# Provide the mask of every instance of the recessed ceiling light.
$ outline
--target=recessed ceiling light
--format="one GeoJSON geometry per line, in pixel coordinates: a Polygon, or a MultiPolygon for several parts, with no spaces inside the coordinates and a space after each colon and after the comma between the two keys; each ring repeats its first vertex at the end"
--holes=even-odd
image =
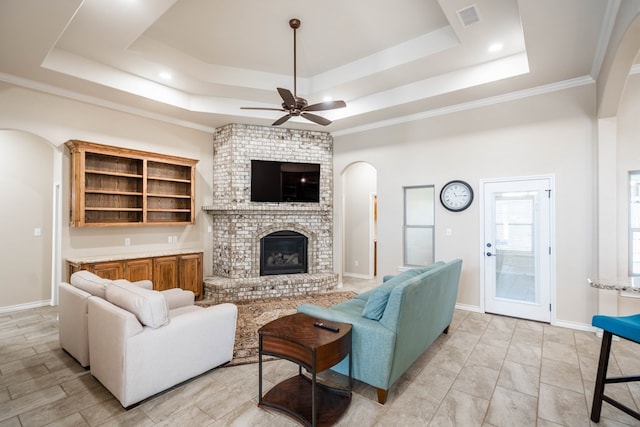
{"type": "Polygon", "coordinates": [[[503,49],[503,44],[501,43],[494,43],[490,45],[488,49],[489,52],[497,52],[503,49]]]}
{"type": "Polygon", "coordinates": [[[172,76],[171,73],[164,71],[166,72],[160,72],[159,75],[160,78],[166,80],[171,80],[172,76]]]}

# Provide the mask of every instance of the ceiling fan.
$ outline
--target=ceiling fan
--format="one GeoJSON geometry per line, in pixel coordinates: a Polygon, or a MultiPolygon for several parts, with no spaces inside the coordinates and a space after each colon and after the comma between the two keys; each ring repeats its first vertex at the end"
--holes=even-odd
{"type": "Polygon", "coordinates": [[[300,27],[301,21],[295,18],[289,21],[289,25],[293,29],[294,35],[293,39],[294,53],[294,90],[292,94],[290,90],[283,88],[276,88],[283,102],[281,108],[243,107],[240,109],[266,110],[287,112],[271,125],[276,126],[283,124],[292,117],[300,116],[306,119],[323,126],[330,125],[331,121],[318,115],[309,113],[313,111],[322,111],[346,107],[346,103],[342,100],[334,101],[328,101],[309,105],[306,99],[297,96],[296,83],[296,30],[300,27]]]}

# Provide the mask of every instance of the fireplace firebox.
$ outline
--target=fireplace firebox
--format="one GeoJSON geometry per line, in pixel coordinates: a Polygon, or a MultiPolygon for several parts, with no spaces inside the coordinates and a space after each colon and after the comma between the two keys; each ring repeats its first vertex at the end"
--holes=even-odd
{"type": "Polygon", "coordinates": [[[307,262],[307,247],[308,241],[307,237],[299,233],[292,231],[285,230],[272,233],[262,238],[260,242],[260,276],[270,275],[307,273],[308,269],[307,262]]]}

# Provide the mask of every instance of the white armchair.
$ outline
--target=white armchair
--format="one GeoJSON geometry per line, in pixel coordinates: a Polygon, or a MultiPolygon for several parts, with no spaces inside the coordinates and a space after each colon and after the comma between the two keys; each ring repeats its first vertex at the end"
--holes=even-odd
{"type": "MultiPolygon", "coordinates": [[[[58,319],[59,323],[59,339],[61,347],[79,362],[81,366],[86,367],[90,365],[87,316],[88,310],[88,297],[95,296],[105,299],[107,286],[113,283],[151,289],[153,282],[146,280],[131,282],[123,279],[113,280],[104,279],[86,270],[73,273],[70,279],[71,284],[64,282],[59,285],[58,319]]],[[[175,288],[161,292],[166,299],[170,309],[194,305],[195,296],[193,292],[175,288]]]]}
{"type": "Polygon", "coordinates": [[[227,303],[209,307],[189,306],[168,310],[160,292],[113,285],[107,288],[106,300],[95,297],[89,298],[88,330],[91,359],[91,374],[101,382],[120,402],[123,407],[128,407],[164,390],[232,360],[237,318],[237,306],[227,303]]]}

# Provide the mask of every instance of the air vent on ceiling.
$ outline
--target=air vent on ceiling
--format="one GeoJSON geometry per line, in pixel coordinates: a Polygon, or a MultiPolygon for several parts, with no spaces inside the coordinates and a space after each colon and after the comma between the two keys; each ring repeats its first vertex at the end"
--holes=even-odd
{"type": "Polygon", "coordinates": [[[475,4],[474,4],[457,11],[457,14],[461,22],[464,27],[468,27],[480,21],[479,14],[478,16],[477,8],[475,4]]]}

